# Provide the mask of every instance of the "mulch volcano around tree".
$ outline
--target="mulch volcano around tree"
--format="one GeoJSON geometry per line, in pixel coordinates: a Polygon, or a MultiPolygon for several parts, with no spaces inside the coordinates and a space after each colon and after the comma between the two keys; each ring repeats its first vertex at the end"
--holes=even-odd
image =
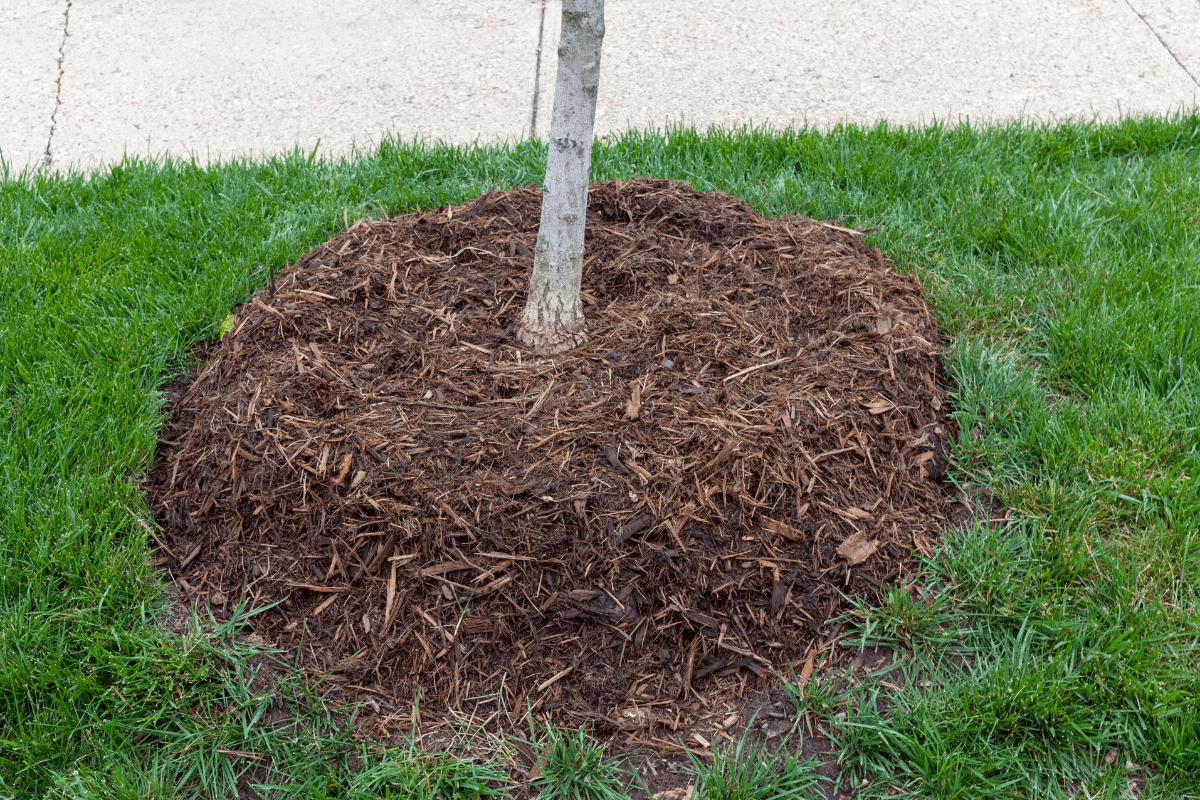
{"type": "Polygon", "coordinates": [[[947,403],[939,382],[939,335],[915,279],[901,275],[853,230],[800,217],[764,219],[741,201],[657,179],[593,185],[589,198],[583,294],[590,341],[571,353],[544,358],[522,350],[515,339],[539,223],[540,193],[533,187],[491,193],[465,205],[357,225],[299,260],[241,308],[200,373],[173,405],[149,488],[153,509],[165,528],[170,569],[191,596],[227,614],[239,600],[268,609],[251,620],[257,632],[349,691],[437,711],[502,701],[518,723],[530,706],[620,725],[624,708],[684,705],[706,692],[759,686],[831,635],[826,622],[847,608],[847,597],[872,597],[903,574],[945,527],[948,494],[941,482],[947,403]]]}

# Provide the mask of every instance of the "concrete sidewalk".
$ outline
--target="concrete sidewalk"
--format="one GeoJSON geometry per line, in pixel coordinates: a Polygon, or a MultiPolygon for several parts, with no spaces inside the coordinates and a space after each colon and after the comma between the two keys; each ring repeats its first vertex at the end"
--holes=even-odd
{"type": "MultiPolygon", "coordinates": [[[[464,142],[545,135],[550,119],[560,4],[554,0],[243,0],[0,0],[0,152],[10,164],[90,168],[116,162],[124,153],[196,155],[202,160],[311,147],[338,154],[374,144],[387,133],[464,142]]],[[[596,133],[682,120],[699,124],[871,122],[883,118],[899,123],[969,116],[971,120],[1164,113],[1200,103],[1200,0],[860,0],[822,4],[784,0],[609,0],[596,133]]]]}

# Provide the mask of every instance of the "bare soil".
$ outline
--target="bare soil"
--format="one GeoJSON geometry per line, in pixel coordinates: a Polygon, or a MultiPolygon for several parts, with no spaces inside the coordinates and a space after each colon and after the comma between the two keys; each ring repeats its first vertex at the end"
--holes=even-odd
{"type": "Polygon", "coordinates": [[[491,193],[465,205],[358,224],[299,260],[236,312],[232,330],[207,355],[207,362],[174,402],[148,490],[165,532],[166,564],[189,598],[228,615],[238,601],[269,609],[251,619],[258,633],[351,697],[367,697],[408,717],[418,696],[422,712],[481,715],[506,728],[523,726],[530,708],[615,731],[678,730],[717,699],[768,691],[773,669],[786,673],[837,634],[826,623],[856,597],[872,598],[912,570],[914,550],[928,552],[947,523],[949,491],[942,481],[947,424],[938,353],[941,340],[915,278],[902,275],[855,231],[802,217],[762,218],[740,200],[664,181],[643,179],[594,185],[589,196],[584,293],[590,340],[569,354],[541,358],[519,348],[513,334],[525,297],[541,206],[536,187],[491,193]]]}

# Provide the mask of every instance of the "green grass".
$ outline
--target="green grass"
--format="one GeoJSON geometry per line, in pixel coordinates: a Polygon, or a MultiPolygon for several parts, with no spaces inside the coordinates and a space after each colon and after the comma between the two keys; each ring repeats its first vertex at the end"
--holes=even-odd
{"type": "MultiPolygon", "coordinates": [[[[833,677],[823,677],[815,675],[802,685],[794,675],[789,677],[780,676],[783,689],[792,705],[795,718],[793,731],[801,734],[815,735],[818,724],[833,722],[836,712],[844,706],[845,699],[839,689],[839,681],[833,677]]],[[[823,664],[818,664],[816,668],[820,669],[823,664]]]]}
{"type": "Polygon", "coordinates": [[[596,742],[585,728],[567,732],[548,722],[535,729],[536,736],[527,744],[537,759],[535,772],[529,778],[529,785],[536,793],[538,800],[621,800],[624,796],[622,785],[628,782],[629,774],[621,761],[610,758],[606,753],[607,747],[596,742]]]}
{"type": "Polygon", "coordinates": [[[816,760],[801,761],[785,749],[771,751],[742,737],[731,747],[715,749],[711,763],[705,763],[689,753],[691,764],[690,773],[698,800],[805,800],[821,797],[820,786],[822,778],[815,773],[816,760]]]}
{"type": "MultiPolygon", "coordinates": [[[[861,635],[902,649],[911,678],[898,695],[870,680],[845,701],[847,717],[834,725],[847,775],[871,794],[922,797],[1118,797],[1129,789],[1125,761],[1138,763],[1150,798],[1200,794],[1200,298],[1200,115],[1174,117],[1046,126],[862,128],[791,132],[674,130],[666,137],[634,133],[595,149],[594,178],[659,175],[739,195],[767,214],[797,212],[859,226],[883,226],[870,238],[924,284],[949,343],[945,359],[959,425],[954,479],[986,488],[1014,510],[1016,521],[997,530],[954,534],[924,573],[932,594],[894,594],[856,614],[861,635]]],[[[10,175],[0,180],[0,796],[230,796],[246,783],[273,786],[274,797],[480,796],[502,785],[497,766],[366,743],[297,674],[253,678],[260,662],[229,626],[198,625],[185,637],[160,625],[165,599],[152,567],[140,479],[151,463],[162,412],[159,388],[185,365],[189,345],[213,337],[233,306],[265,284],[267,268],[280,268],[357,218],[465,201],[487,189],[538,182],[546,153],[536,141],[476,149],[385,143],[375,152],[336,162],[303,153],[203,168],[190,163],[129,161],[99,173],[10,175]]]]}

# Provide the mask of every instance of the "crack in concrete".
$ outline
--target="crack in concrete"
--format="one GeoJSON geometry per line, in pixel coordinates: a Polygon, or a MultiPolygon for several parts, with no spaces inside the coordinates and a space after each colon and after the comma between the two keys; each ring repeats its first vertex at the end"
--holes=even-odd
{"type": "Polygon", "coordinates": [[[532,108],[530,130],[529,134],[531,138],[536,136],[540,82],[540,69],[543,45],[545,19],[547,0],[542,0],[539,21],[539,32],[535,63],[535,78],[533,88],[532,108]]]}
{"type": "Polygon", "coordinates": [[[1174,52],[1165,40],[1138,9],[1134,6],[1130,0],[1123,0],[1126,4],[1133,12],[1145,25],[1190,79],[1200,88],[1200,80],[1184,63],[1174,52]]]}
{"type": "Polygon", "coordinates": [[[57,122],[57,116],[61,101],[61,88],[64,69],[65,46],[69,32],[69,15],[73,0],[67,0],[64,11],[63,34],[59,49],[57,62],[58,72],[56,80],[56,88],[55,105],[50,118],[50,128],[43,161],[45,166],[50,166],[52,162],[52,144],[57,122]]]}

